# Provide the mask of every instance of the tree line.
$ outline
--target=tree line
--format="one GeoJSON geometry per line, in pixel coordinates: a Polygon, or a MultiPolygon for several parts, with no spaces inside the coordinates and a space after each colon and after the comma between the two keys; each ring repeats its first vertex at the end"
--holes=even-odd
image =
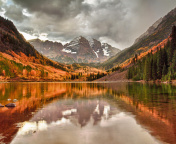
{"type": "Polygon", "coordinates": [[[99,73],[101,72],[95,73],[91,73],[86,75],[88,76],[83,76],[81,72],[80,72],[76,74],[71,74],[71,77],[67,78],[73,80],[80,79],[82,77],[86,77],[87,82],[88,81],[91,81],[101,78],[107,74],[103,73],[99,73]]]}

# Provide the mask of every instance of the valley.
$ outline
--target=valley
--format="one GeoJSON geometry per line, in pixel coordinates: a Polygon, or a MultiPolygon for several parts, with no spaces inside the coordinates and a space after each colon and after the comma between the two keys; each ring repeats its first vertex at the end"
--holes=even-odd
{"type": "MultiPolygon", "coordinates": [[[[176,9],[174,9],[165,16],[157,21],[143,34],[138,38],[137,38],[132,46],[121,51],[107,43],[103,43],[97,40],[90,37],[86,37],[80,36],[75,38],[71,41],[63,45],[62,43],[50,41],[49,40],[43,41],[39,39],[35,39],[27,41],[25,39],[18,31],[12,22],[4,18],[0,17],[0,60],[0,80],[3,81],[94,81],[92,80],[101,81],[131,81],[127,79],[133,79],[129,75],[130,71],[136,71],[131,67],[136,67],[138,63],[145,59],[149,53],[157,53],[158,49],[171,46],[167,43],[172,40],[172,28],[176,23],[176,9]]],[[[138,76],[137,80],[143,80],[143,77],[138,76]]],[[[143,73],[143,68],[139,70],[143,73]]],[[[161,76],[155,79],[161,79],[161,76]]],[[[167,69],[166,74],[169,72],[167,69]]],[[[174,60],[170,60],[171,63],[174,60]]],[[[170,64],[166,67],[168,68],[170,64]]]]}
{"type": "Polygon", "coordinates": [[[176,0],[147,0],[43,0],[0,0],[0,144],[167,144],[176,144],[176,0]]]}

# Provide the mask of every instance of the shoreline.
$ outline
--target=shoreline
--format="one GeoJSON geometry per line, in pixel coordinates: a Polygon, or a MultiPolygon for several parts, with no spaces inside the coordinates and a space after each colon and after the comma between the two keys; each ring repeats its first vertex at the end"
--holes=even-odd
{"type": "Polygon", "coordinates": [[[153,84],[167,84],[176,85],[176,80],[171,80],[171,82],[167,81],[155,80],[157,81],[147,81],[149,82],[142,80],[138,81],[134,81],[125,79],[124,80],[120,79],[121,80],[108,81],[104,80],[100,81],[101,80],[87,81],[81,81],[77,80],[73,81],[67,81],[55,80],[51,80],[47,79],[49,80],[39,79],[40,80],[32,79],[34,80],[30,79],[27,79],[16,78],[12,79],[0,79],[0,83],[11,83],[15,82],[14,83],[18,82],[31,83],[48,83],[46,82],[51,83],[118,83],[122,82],[125,83],[123,82],[128,83],[141,83],[146,84],[144,83],[153,84]]]}
{"type": "Polygon", "coordinates": [[[13,83],[18,82],[20,82],[29,83],[27,82],[32,83],[36,83],[34,82],[38,83],[42,82],[43,83],[48,83],[46,82],[51,83],[113,83],[128,82],[134,82],[132,81],[0,81],[0,83],[11,83],[15,82],[13,83]]]}

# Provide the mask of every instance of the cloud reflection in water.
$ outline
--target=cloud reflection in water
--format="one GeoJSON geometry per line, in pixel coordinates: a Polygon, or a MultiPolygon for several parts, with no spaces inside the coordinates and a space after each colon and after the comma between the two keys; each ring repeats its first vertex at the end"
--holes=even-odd
{"type": "Polygon", "coordinates": [[[143,143],[148,144],[155,144],[159,143],[155,138],[151,136],[149,132],[148,132],[138,124],[133,116],[126,113],[115,107],[109,103],[105,100],[90,99],[88,100],[74,100],[68,99],[53,103],[45,107],[36,113],[30,121],[23,123],[23,127],[19,129],[17,135],[12,142],[12,144],[21,144],[25,142],[25,144],[33,144],[31,143],[44,144],[49,142],[52,143],[61,143],[68,144],[72,143],[77,144],[94,144],[92,143],[101,144],[112,144],[116,143],[123,144],[139,144],[143,143]]]}

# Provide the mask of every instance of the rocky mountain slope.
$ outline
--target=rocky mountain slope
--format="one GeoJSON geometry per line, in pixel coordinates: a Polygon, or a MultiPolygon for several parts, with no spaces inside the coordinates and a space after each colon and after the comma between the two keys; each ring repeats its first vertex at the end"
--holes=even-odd
{"type": "Polygon", "coordinates": [[[99,41],[95,39],[93,39],[89,37],[87,38],[81,36],[73,39],[71,42],[64,45],[60,44],[62,43],[47,41],[42,41],[38,39],[31,40],[29,41],[35,48],[37,50],[42,54],[49,58],[58,62],[70,64],[75,63],[95,63],[102,62],[108,59],[118,53],[120,50],[111,46],[111,45],[104,43],[103,44],[99,41]]]}
{"type": "Polygon", "coordinates": [[[68,75],[67,71],[69,71],[68,67],[66,65],[52,61],[45,57],[35,50],[33,46],[25,40],[23,36],[20,34],[12,22],[2,17],[0,17],[0,80],[5,79],[19,78],[26,79],[33,79],[37,80],[42,79],[50,79],[61,80],[65,79],[66,75],[68,75]]]}
{"type": "Polygon", "coordinates": [[[135,42],[131,47],[127,48],[101,64],[101,67],[108,69],[119,64],[124,64],[128,63],[135,54],[139,54],[147,51],[161,42],[165,39],[168,38],[172,30],[172,26],[175,25],[176,25],[176,8],[175,8],[162,18],[161,18],[155,23],[143,34],[138,38],[137,38],[135,42]]]}

